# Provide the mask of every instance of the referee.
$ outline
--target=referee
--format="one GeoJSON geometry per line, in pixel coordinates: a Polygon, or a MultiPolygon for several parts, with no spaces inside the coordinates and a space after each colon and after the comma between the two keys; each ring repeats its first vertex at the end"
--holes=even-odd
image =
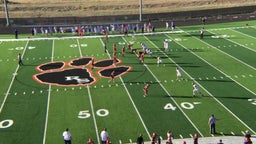
{"type": "Polygon", "coordinates": [[[210,127],[210,134],[215,134],[216,132],[215,128],[215,124],[217,120],[214,116],[214,115],[213,113],[209,119],[209,122],[208,123],[210,127]]]}

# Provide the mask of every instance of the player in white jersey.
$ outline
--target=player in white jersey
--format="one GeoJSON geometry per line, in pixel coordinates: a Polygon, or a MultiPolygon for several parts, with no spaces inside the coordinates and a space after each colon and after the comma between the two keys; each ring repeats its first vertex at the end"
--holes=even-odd
{"type": "Polygon", "coordinates": [[[196,93],[201,94],[202,97],[203,95],[198,87],[196,83],[193,82],[192,84],[193,88],[193,97],[197,96],[196,95],[196,93]]]}
{"type": "Polygon", "coordinates": [[[162,64],[162,58],[158,56],[157,59],[157,65],[158,67],[161,62],[162,64]]]}
{"type": "Polygon", "coordinates": [[[164,42],[164,49],[165,51],[169,51],[169,43],[167,39],[165,39],[164,42]]]}
{"type": "Polygon", "coordinates": [[[181,79],[182,81],[183,77],[182,79],[182,74],[181,70],[177,67],[176,66],[176,71],[177,79],[175,80],[180,80],[181,79]]]}

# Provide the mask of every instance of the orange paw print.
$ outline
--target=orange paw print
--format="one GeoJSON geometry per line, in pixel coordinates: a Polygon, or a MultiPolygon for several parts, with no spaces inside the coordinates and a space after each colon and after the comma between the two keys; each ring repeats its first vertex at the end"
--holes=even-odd
{"type": "Polygon", "coordinates": [[[36,67],[36,69],[41,72],[38,74],[33,75],[33,79],[42,84],[49,84],[59,86],[84,86],[91,85],[97,82],[97,78],[94,76],[92,71],[94,68],[98,68],[97,74],[101,77],[106,78],[111,78],[111,74],[114,70],[114,78],[119,77],[129,72],[132,68],[133,67],[127,66],[115,66],[120,63],[121,63],[121,59],[114,59],[116,60],[110,59],[102,60],[94,62],[94,58],[92,57],[85,57],[83,58],[79,58],[69,61],[71,62],[66,63],[62,61],[52,62],[42,64],[36,67]]]}

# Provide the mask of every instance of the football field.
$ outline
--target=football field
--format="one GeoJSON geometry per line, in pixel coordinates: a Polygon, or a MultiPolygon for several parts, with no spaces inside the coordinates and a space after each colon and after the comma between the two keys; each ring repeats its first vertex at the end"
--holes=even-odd
{"type": "Polygon", "coordinates": [[[68,127],[72,135],[72,144],[83,144],[91,137],[96,143],[100,143],[100,132],[107,127],[111,143],[134,143],[141,132],[144,137],[145,141],[149,141],[153,132],[157,133],[162,139],[166,139],[166,132],[170,129],[173,133],[174,139],[189,138],[196,133],[201,137],[228,136],[242,136],[246,129],[250,131],[252,135],[256,135],[256,21],[241,22],[206,25],[204,38],[200,39],[200,30],[202,25],[195,26],[177,27],[174,32],[169,31],[139,34],[134,37],[119,35],[109,35],[106,53],[104,49],[104,37],[100,36],[31,38],[27,39],[28,35],[20,35],[20,40],[13,39],[13,35],[6,36],[0,36],[0,136],[0,144],[56,144],[63,143],[62,133],[68,127]],[[136,52],[142,51],[141,42],[145,43],[153,52],[152,56],[147,54],[144,57],[144,62],[140,61],[136,52]],[[209,132],[208,119],[213,113],[217,119],[216,128],[217,133],[212,136],[209,132]],[[203,95],[198,94],[193,97],[193,82],[197,84],[203,95]],[[113,44],[116,44],[117,52],[117,63],[113,65],[113,44]],[[148,96],[143,96],[143,88],[149,82],[148,96]],[[165,52],[163,44],[164,39],[168,41],[170,50],[165,52]],[[177,79],[176,72],[178,66],[182,73],[182,79],[177,79]],[[23,56],[23,65],[19,65],[17,58],[19,53],[23,56]],[[112,82],[109,74],[115,70],[115,77],[112,82]],[[127,44],[132,44],[132,48],[137,50],[133,54],[127,44]],[[161,57],[163,63],[157,64],[157,57],[161,57]],[[123,57],[122,50],[125,45],[125,52],[123,57]],[[90,64],[94,59],[94,67],[90,64]]]}

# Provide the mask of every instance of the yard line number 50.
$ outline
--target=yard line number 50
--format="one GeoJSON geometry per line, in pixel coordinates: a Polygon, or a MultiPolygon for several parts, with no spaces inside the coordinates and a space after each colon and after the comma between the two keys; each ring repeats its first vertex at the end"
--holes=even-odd
{"type": "MultiPolygon", "coordinates": [[[[78,114],[78,118],[83,119],[89,118],[91,116],[91,112],[90,114],[89,110],[82,110],[84,111],[80,111],[78,114]]],[[[108,116],[109,115],[109,111],[106,109],[100,109],[96,111],[97,116],[102,117],[108,116]]]]}

